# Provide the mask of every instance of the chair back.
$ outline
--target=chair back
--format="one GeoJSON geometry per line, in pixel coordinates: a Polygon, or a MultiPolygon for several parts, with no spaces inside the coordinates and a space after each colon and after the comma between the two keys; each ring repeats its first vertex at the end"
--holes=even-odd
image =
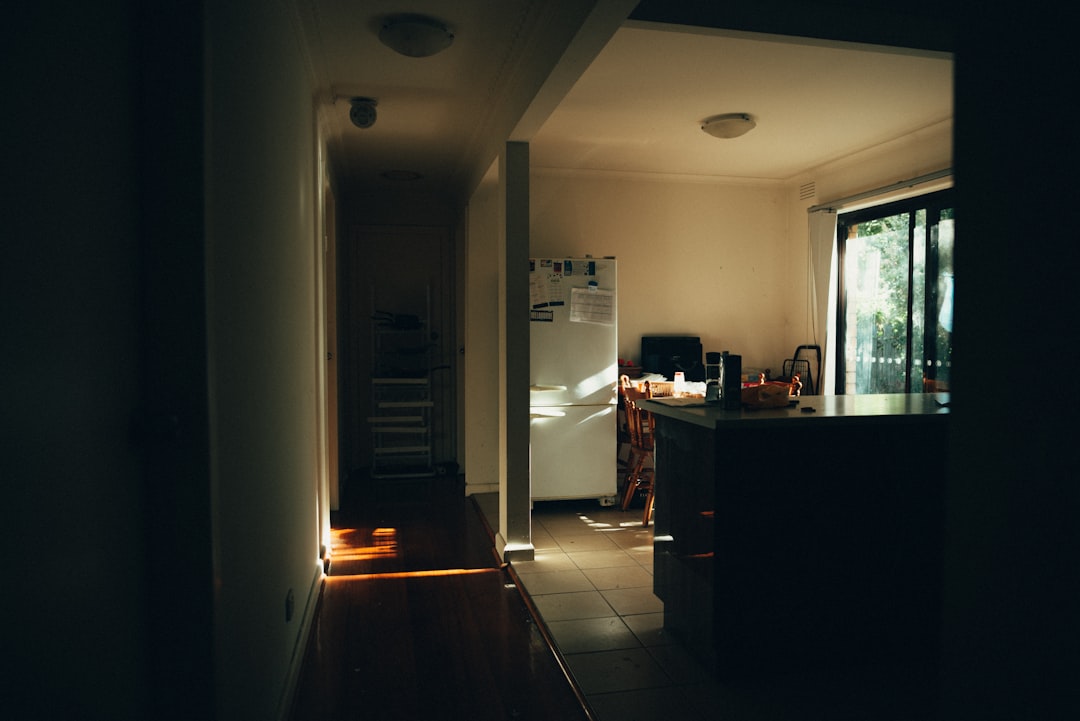
{"type": "Polygon", "coordinates": [[[620,385],[627,421],[627,428],[630,438],[631,446],[643,451],[651,451],[653,447],[653,435],[655,424],[652,414],[640,407],[638,401],[652,397],[650,383],[646,381],[642,390],[638,390],[629,380],[627,376],[622,376],[620,385]]]}

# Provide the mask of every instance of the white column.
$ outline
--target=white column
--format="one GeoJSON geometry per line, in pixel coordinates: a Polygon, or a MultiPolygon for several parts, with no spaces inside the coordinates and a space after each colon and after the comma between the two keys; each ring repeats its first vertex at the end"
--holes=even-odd
{"type": "Polygon", "coordinates": [[[531,538],[531,497],[529,455],[529,401],[528,384],[530,355],[528,302],[529,212],[529,144],[522,142],[508,142],[500,161],[500,182],[502,221],[499,227],[504,234],[499,250],[500,265],[499,300],[500,354],[499,385],[501,429],[500,436],[500,502],[498,550],[504,560],[530,560],[535,556],[531,538]]]}

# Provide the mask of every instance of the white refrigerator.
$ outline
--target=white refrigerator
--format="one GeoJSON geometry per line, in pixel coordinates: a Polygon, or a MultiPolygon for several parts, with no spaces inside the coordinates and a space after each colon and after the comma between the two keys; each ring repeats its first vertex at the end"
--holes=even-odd
{"type": "Polygon", "coordinates": [[[612,258],[530,258],[530,447],[531,493],[533,500],[550,500],[596,498],[604,505],[614,504],[617,487],[617,388],[618,380],[616,320],[617,294],[616,261],[612,258]]]}

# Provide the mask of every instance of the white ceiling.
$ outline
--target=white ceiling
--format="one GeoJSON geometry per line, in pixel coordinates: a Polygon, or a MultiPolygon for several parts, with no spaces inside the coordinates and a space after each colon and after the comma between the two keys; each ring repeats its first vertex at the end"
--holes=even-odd
{"type": "MultiPolygon", "coordinates": [[[[952,118],[952,60],[945,54],[629,21],[619,28],[530,140],[534,167],[784,180],[820,165],[952,118]],[[758,127],[741,138],[720,141],[699,130],[703,118],[728,111],[754,115],[758,127]]],[[[473,0],[415,0],[404,6],[400,0],[298,0],[331,140],[330,159],[350,187],[387,187],[381,171],[414,169],[424,177],[408,187],[459,194],[474,179],[492,139],[506,136],[588,12],[578,0],[549,0],[545,2],[473,0]],[[400,12],[425,13],[448,24],[456,38],[450,49],[428,59],[399,56],[378,42],[377,31],[384,17],[400,12]],[[349,97],[368,96],[378,100],[375,126],[362,131],[349,123],[349,97]]]]}
{"type": "Polygon", "coordinates": [[[864,47],[810,44],[776,36],[728,35],[692,28],[636,24],[620,29],[533,139],[532,162],[537,166],[783,180],[825,163],[952,118],[952,61],[864,47]],[[735,112],[749,113],[758,125],[745,136],[724,141],[703,133],[700,122],[711,115],[735,112]]]}

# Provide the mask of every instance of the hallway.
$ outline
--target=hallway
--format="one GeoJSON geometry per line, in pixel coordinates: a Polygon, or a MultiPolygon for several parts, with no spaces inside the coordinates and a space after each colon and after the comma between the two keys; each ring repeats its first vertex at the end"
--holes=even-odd
{"type": "Polygon", "coordinates": [[[309,641],[293,707],[292,721],[459,719],[502,721],[506,719],[586,721],[589,717],[510,575],[495,555],[490,535],[473,503],[465,497],[459,479],[436,478],[382,485],[378,490],[361,483],[348,487],[341,512],[333,514],[333,558],[309,641]]]}

